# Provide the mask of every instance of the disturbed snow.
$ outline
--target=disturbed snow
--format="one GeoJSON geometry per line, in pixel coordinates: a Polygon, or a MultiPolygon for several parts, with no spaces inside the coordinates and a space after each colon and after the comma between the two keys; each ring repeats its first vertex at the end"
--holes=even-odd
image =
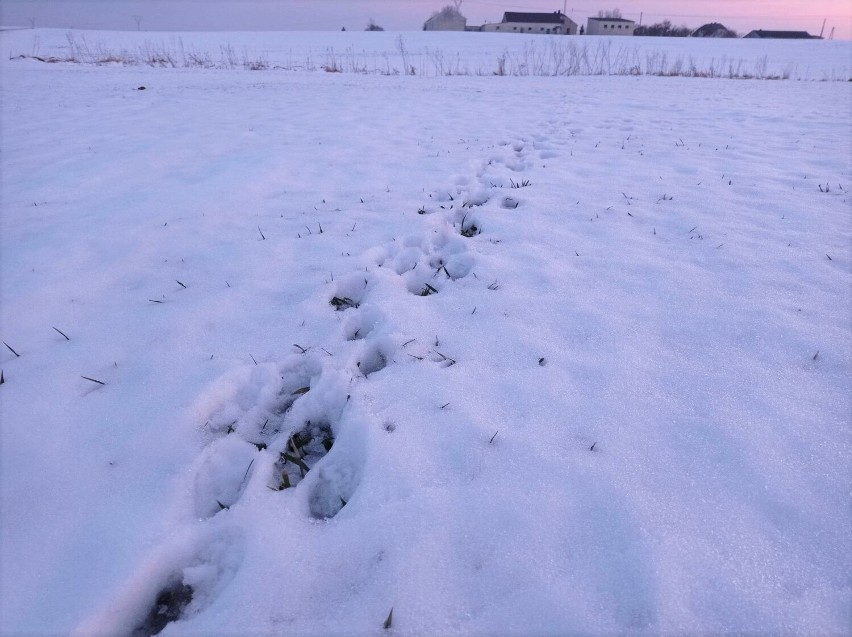
{"type": "Polygon", "coordinates": [[[377,634],[392,607],[396,634],[543,634],[639,632],[840,633],[850,626],[850,264],[849,83],[708,81],[677,78],[437,78],[84,67],[4,60],[2,91],[2,370],[2,619],[4,632],[110,634],[377,634]]]}

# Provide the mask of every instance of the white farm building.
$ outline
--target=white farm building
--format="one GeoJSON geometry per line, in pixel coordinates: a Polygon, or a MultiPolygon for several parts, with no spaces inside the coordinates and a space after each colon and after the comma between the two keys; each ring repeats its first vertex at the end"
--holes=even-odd
{"type": "Polygon", "coordinates": [[[426,21],[423,27],[423,31],[465,31],[467,19],[456,10],[448,6],[441,11],[434,14],[426,21]]]}
{"type": "Polygon", "coordinates": [[[593,17],[588,19],[586,35],[622,35],[633,36],[635,27],[635,21],[621,18],[613,18],[593,17]]]}
{"type": "Polygon", "coordinates": [[[547,13],[505,12],[502,22],[482,25],[481,30],[485,32],[542,34],[552,34],[573,35],[577,33],[578,25],[567,16],[560,12],[547,13]]]}

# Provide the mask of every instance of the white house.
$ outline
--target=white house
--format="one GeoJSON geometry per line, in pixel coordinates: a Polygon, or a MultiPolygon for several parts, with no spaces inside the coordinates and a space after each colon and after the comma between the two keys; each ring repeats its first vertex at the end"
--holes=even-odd
{"type": "Polygon", "coordinates": [[[444,9],[431,16],[425,23],[423,27],[424,31],[466,31],[466,18],[451,7],[445,7],[444,9]]]}
{"type": "Polygon", "coordinates": [[[622,35],[633,36],[635,27],[635,21],[621,18],[613,18],[591,17],[587,23],[586,35],[622,35]]]}
{"type": "Polygon", "coordinates": [[[505,12],[502,22],[482,25],[481,30],[487,32],[573,35],[577,33],[578,25],[567,16],[558,11],[551,13],[505,12]]]}

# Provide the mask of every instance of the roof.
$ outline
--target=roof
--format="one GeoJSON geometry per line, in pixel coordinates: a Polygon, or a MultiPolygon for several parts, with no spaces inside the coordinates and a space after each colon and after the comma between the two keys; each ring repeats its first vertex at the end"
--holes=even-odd
{"type": "Polygon", "coordinates": [[[566,16],[558,12],[550,13],[511,12],[505,12],[503,22],[532,23],[562,24],[566,16]]]}
{"type": "Polygon", "coordinates": [[[635,21],[627,19],[621,18],[617,18],[595,17],[590,17],[589,20],[598,21],[616,22],[631,23],[635,23],[635,21]]]}
{"type": "Polygon", "coordinates": [[[755,30],[744,36],[749,38],[767,38],[790,39],[818,39],[818,37],[810,35],[808,32],[802,31],[781,31],[755,30]]]}

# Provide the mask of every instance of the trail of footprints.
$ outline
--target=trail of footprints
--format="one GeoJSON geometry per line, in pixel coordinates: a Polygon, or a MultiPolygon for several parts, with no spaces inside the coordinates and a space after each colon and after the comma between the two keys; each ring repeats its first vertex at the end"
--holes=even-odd
{"type": "MultiPolygon", "coordinates": [[[[555,156],[544,137],[502,144],[482,164],[474,178],[460,177],[449,190],[432,192],[419,210],[426,230],[368,250],[366,260],[374,265],[334,281],[328,311],[344,313],[339,341],[355,343],[354,353],[342,362],[323,348],[308,348],[276,365],[267,364],[240,371],[237,379],[230,379],[217,405],[213,405],[204,431],[212,438],[193,466],[193,513],[198,525],[210,525],[198,535],[192,559],[158,575],[162,585],[145,605],[148,610],[143,621],[130,632],[135,637],[157,635],[170,623],[203,611],[239,566],[222,567],[230,550],[206,551],[204,542],[233,548],[243,535],[225,515],[249,490],[262,489],[299,496],[307,514],[319,520],[330,520],[344,509],[357,490],[363,457],[355,442],[346,450],[346,430],[341,426],[353,383],[364,381],[393,363],[395,354],[402,346],[389,337],[389,319],[370,299],[379,277],[397,277],[409,294],[424,297],[441,293],[474,270],[475,258],[467,245],[487,228],[487,213],[512,211],[523,205],[522,189],[532,184],[522,175],[539,159],[555,156]],[[199,570],[217,574],[209,581],[191,575],[199,570]]],[[[456,363],[447,354],[432,348],[415,357],[447,368],[456,363]]]]}

